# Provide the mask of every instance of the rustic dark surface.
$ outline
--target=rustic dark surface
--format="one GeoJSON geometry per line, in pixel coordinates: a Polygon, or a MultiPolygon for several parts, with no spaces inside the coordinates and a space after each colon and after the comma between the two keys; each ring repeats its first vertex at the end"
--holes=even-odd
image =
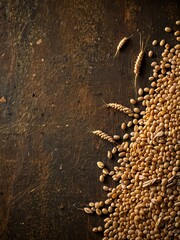
{"type": "MultiPolygon", "coordinates": [[[[102,189],[102,184],[98,183],[99,171],[95,165],[98,160],[107,161],[106,153],[112,146],[91,135],[87,130],[92,127],[111,133],[120,133],[119,126],[128,117],[100,107],[104,104],[102,99],[108,102],[118,102],[130,106],[128,99],[135,96],[133,85],[134,76],[133,71],[134,62],[139,49],[139,36],[136,30],[139,29],[144,38],[150,37],[146,50],[151,48],[151,42],[154,37],[159,40],[163,37],[170,40],[174,37],[164,32],[164,26],[170,26],[175,29],[175,22],[180,16],[180,5],[178,0],[165,1],[107,0],[47,0],[43,1],[33,0],[0,0],[0,97],[5,96],[6,102],[0,104],[0,236],[1,240],[82,240],[101,239],[100,235],[91,234],[91,227],[101,224],[102,219],[94,216],[88,216],[73,206],[80,208],[90,201],[105,199],[105,194],[102,189]],[[112,59],[119,39],[133,33],[133,37],[117,58],[112,59]],[[43,39],[41,44],[36,44],[39,39],[43,39]]],[[[150,85],[146,78],[152,73],[149,66],[150,61],[146,56],[143,66],[142,74],[138,82],[139,86],[150,85]]]]}

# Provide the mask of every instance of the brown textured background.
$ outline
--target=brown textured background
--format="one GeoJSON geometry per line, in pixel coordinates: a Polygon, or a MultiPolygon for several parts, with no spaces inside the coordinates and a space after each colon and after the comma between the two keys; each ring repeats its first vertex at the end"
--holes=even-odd
{"type": "MultiPolygon", "coordinates": [[[[92,126],[112,134],[120,132],[119,125],[128,117],[100,107],[104,104],[102,99],[108,102],[118,102],[130,106],[128,99],[135,96],[133,85],[133,67],[139,48],[139,36],[136,30],[139,29],[144,38],[151,36],[146,51],[151,48],[150,43],[154,37],[160,40],[162,36],[171,41],[173,35],[164,34],[164,26],[170,26],[175,29],[175,22],[180,16],[180,5],[178,0],[165,1],[103,0],[0,0],[0,97],[4,96],[7,101],[0,104],[0,240],[87,240],[100,239],[102,238],[91,233],[91,227],[101,224],[102,218],[86,215],[72,206],[82,207],[90,201],[105,199],[105,194],[102,189],[102,185],[98,181],[99,171],[95,165],[98,160],[106,160],[106,153],[112,146],[91,135],[87,130],[92,126]],[[115,60],[113,56],[118,40],[133,33],[135,35],[115,60]],[[42,43],[37,46],[36,41],[42,38],[42,43]]],[[[145,86],[149,84],[146,79],[152,73],[149,66],[150,61],[146,56],[138,86],[145,86]]]]}

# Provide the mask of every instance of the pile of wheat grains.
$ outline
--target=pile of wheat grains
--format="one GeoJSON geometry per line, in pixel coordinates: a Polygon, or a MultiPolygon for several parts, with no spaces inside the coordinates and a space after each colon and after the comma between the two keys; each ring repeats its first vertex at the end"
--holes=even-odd
{"type": "MultiPolygon", "coordinates": [[[[108,175],[119,184],[113,188],[104,185],[103,188],[107,193],[107,198],[105,201],[91,202],[88,206],[84,208],[85,212],[90,214],[95,213],[98,215],[106,215],[104,222],[104,226],[99,226],[92,228],[93,232],[102,232],[103,235],[102,240],[124,240],[128,239],[135,240],[149,239],[164,240],[180,240],[180,174],[179,170],[180,164],[180,129],[179,125],[180,103],[180,43],[180,31],[175,31],[174,33],[177,43],[173,48],[165,40],[159,41],[159,45],[164,48],[161,60],[157,62],[152,62],[153,74],[149,79],[151,82],[151,87],[138,90],[137,100],[131,98],[130,102],[134,108],[129,109],[120,105],[107,104],[107,107],[111,107],[117,110],[130,114],[134,118],[127,123],[123,123],[120,127],[124,130],[128,127],[133,127],[133,131],[129,134],[125,133],[122,144],[118,144],[119,136],[117,135],[111,137],[99,130],[92,132],[100,137],[110,141],[113,145],[112,151],[108,151],[108,158],[112,159],[114,155],[118,155],[118,160],[116,166],[111,171],[106,168],[105,163],[99,162],[97,164],[102,171],[99,181],[103,182],[108,175]],[[143,112],[135,105],[139,102],[146,108],[143,112]]],[[[165,32],[172,34],[172,28],[166,27],[165,32]]],[[[158,41],[154,40],[151,45],[158,45],[158,41]]],[[[154,56],[151,50],[148,54],[149,57],[154,56]]],[[[175,23],[180,26],[180,20],[175,23]]]]}

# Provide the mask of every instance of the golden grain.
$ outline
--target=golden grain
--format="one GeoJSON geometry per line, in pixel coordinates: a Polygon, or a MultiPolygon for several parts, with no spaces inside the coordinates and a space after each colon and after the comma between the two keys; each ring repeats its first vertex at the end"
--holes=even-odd
{"type": "Polygon", "coordinates": [[[165,27],[165,31],[169,33],[173,30],[169,27],[165,27]]]}
{"type": "MultiPolygon", "coordinates": [[[[107,154],[108,159],[112,159],[112,152],[108,151],[107,154]]],[[[114,149],[114,148],[113,147],[113,149],[114,149]]],[[[116,149],[116,148],[115,147],[115,149],[116,149]]]]}
{"type": "Polygon", "coordinates": [[[121,125],[121,129],[124,130],[126,129],[126,123],[122,123],[121,125]]]}
{"type": "Polygon", "coordinates": [[[99,176],[99,181],[103,183],[105,180],[104,176],[102,175],[99,176]]]}
{"type": "Polygon", "coordinates": [[[86,207],[85,206],[84,211],[88,214],[92,214],[93,212],[90,208],[86,207]]]}
{"type": "Polygon", "coordinates": [[[142,62],[144,55],[145,48],[148,40],[149,38],[148,36],[148,39],[146,41],[145,46],[141,38],[141,34],[140,36],[140,51],[136,59],[134,67],[135,80],[134,81],[135,91],[137,88],[137,79],[140,73],[140,70],[142,62]]]}
{"type": "Polygon", "coordinates": [[[121,40],[120,41],[117,46],[117,47],[114,57],[115,58],[120,50],[124,45],[127,41],[128,39],[132,37],[132,35],[128,36],[130,37],[125,37],[121,40]]]}
{"type": "MultiPolygon", "coordinates": [[[[97,215],[105,214],[108,216],[104,220],[104,240],[132,239],[139,240],[148,239],[159,240],[178,239],[178,233],[180,226],[180,219],[179,215],[180,205],[180,199],[179,195],[180,189],[180,176],[179,172],[180,162],[179,157],[180,153],[179,116],[180,112],[179,108],[180,96],[179,92],[180,88],[180,74],[179,70],[180,60],[180,43],[171,48],[169,43],[161,42],[159,44],[165,46],[161,59],[151,64],[153,68],[153,76],[148,77],[151,82],[151,87],[137,90],[139,95],[137,99],[145,108],[141,112],[139,107],[132,110],[120,104],[109,106],[134,117],[134,119],[126,124],[121,124],[121,128],[125,130],[127,126],[130,127],[134,124],[133,132],[124,134],[123,140],[127,140],[113,148],[109,154],[116,154],[118,158],[117,163],[110,172],[107,168],[102,167],[102,176],[110,177],[113,181],[117,181],[117,186],[110,188],[107,186],[102,186],[107,196],[102,206],[98,207],[96,203],[89,204],[91,208],[86,208],[86,213],[93,213],[95,210],[97,215]],[[129,136],[131,141],[129,144],[129,136]],[[143,98],[144,93],[146,94],[143,98]]],[[[136,100],[131,99],[130,104],[137,104],[136,100]]],[[[170,32],[166,26],[165,31],[170,32]]],[[[176,32],[175,37],[180,36],[176,32]]]]}
{"type": "Polygon", "coordinates": [[[141,88],[139,88],[138,93],[140,96],[143,95],[143,89],[141,88]]]}
{"type": "Polygon", "coordinates": [[[127,133],[123,135],[123,139],[126,140],[129,138],[129,134],[127,133]]]}
{"type": "Polygon", "coordinates": [[[104,214],[108,214],[108,210],[106,208],[102,208],[102,213],[104,214]]]}
{"type": "Polygon", "coordinates": [[[149,57],[152,57],[153,55],[153,51],[149,51],[148,54],[149,57]]]}
{"type": "Polygon", "coordinates": [[[120,138],[120,136],[118,135],[113,135],[113,139],[115,140],[119,140],[120,138]]]}
{"type": "Polygon", "coordinates": [[[132,110],[136,113],[139,113],[140,111],[140,109],[139,108],[135,108],[132,110]]]}
{"type": "Polygon", "coordinates": [[[102,211],[101,210],[97,208],[96,210],[96,214],[100,216],[101,214],[102,216],[102,211]]]}
{"type": "Polygon", "coordinates": [[[152,45],[155,46],[157,45],[158,41],[157,40],[153,40],[152,45]]]}
{"type": "Polygon", "coordinates": [[[134,105],[137,103],[135,99],[130,99],[130,103],[134,105]]]}
{"type": "Polygon", "coordinates": [[[98,232],[98,228],[96,227],[95,227],[91,230],[94,232],[98,232]]]}
{"type": "Polygon", "coordinates": [[[102,232],[103,230],[104,229],[100,226],[98,226],[98,232],[102,232]]]}
{"type": "Polygon", "coordinates": [[[98,167],[102,169],[103,167],[104,169],[104,165],[105,166],[103,162],[99,161],[98,160],[97,165],[98,167]]]}
{"type": "Polygon", "coordinates": [[[130,120],[127,124],[127,127],[131,127],[133,124],[132,120],[131,122],[130,120]]]}
{"type": "Polygon", "coordinates": [[[161,45],[159,46],[164,46],[165,45],[165,41],[166,40],[162,39],[159,44],[161,45]]]}
{"type": "Polygon", "coordinates": [[[107,168],[103,168],[102,172],[104,175],[108,175],[109,174],[109,170],[107,168]]]}
{"type": "Polygon", "coordinates": [[[100,130],[96,130],[91,132],[97,136],[99,136],[99,137],[112,143],[115,143],[115,140],[112,138],[114,137],[112,137],[100,130]]]}
{"type": "Polygon", "coordinates": [[[175,33],[174,31],[174,34],[177,38],[180,34],[180,31],[176,31],[175,33]]]}
{"type": "MultiPolygon", "coordinates": [[[[115,154],[117,152],[117,148],[115,147],[114,147],[111,152],[113,153],[111,154],[115,154]]],[[[110,160],[112,157],[111,158],[108,157],[110,160]]]]}
{"type": "Polygon", "coordinates": [[[89,205],[90,207],[94,207],[96,205],[92,202],[90,202],[89,205]]]}
{"type": "Polygon", "coordinates": [[[109,187],[107,186],[103,186],[103,190],[105,191],[109,191],[109,187]]]}

